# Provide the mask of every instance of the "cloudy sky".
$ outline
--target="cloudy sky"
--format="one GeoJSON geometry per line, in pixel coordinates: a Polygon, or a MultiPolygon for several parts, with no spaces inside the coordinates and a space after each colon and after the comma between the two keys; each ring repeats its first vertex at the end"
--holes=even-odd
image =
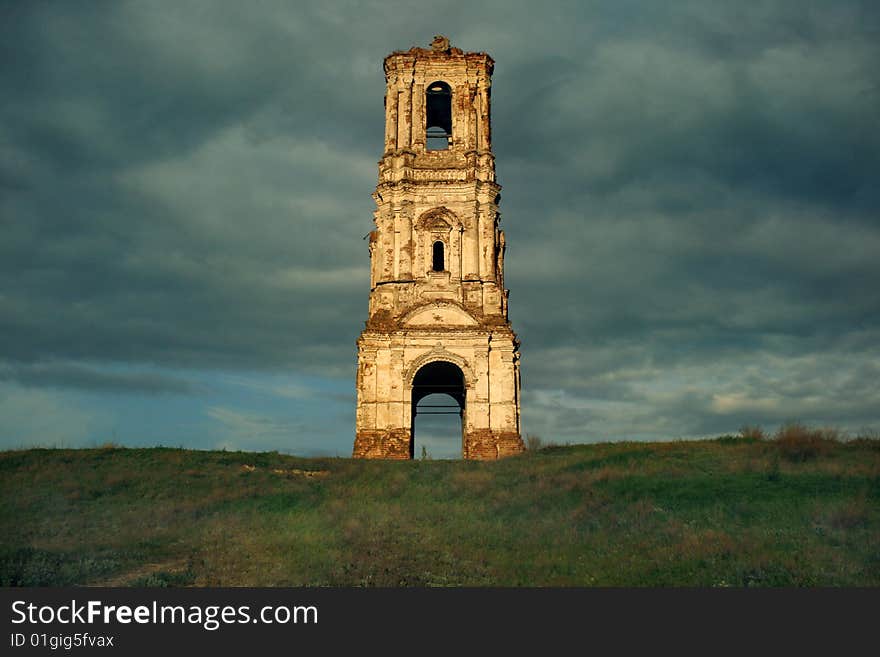
{"type": "Polygon", "coordinates": [[[507,241],[511,320],[522,341],[524,431],[557,442],[700,437],[795,420],[849,430],[880,429],[880,4],[871,0],[498,2],[49,2],[8,0],[0,9],[0,446],[161,445],[349,455],[354,433],[356,338],[366,318],[369,278],[366,242],[384,133],[382,57],[445,33],[458,46],[494,56],[493,134],[507,241]]]}

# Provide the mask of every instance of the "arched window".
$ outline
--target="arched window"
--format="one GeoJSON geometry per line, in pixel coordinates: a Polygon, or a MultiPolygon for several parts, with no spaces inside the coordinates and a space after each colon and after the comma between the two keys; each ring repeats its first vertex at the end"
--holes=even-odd
{"type": "Polygon", "coordinates": [[[441,241],[437,241],[433,243],[432,260],[432,271],[441,272],[445,270],[444,253],[444,243],[441,241]]]}
{"type": "Polygon", "coordinates": [[[445,82],[437,81],[428,85],[426,93],[426,143],[428,150],[442,150],[448,148],[452,134],[451,99],[451,89],[445,82]]]}

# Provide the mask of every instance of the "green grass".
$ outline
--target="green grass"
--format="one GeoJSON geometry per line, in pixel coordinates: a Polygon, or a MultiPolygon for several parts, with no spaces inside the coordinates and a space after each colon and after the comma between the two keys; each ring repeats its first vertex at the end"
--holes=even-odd
{"type": "Polygon", "coordinates": [[[41,449],[0,452],[0,585],[263,586],[573,586],[880,586],[880,440],[839,441],[836,436],[812,436],[810,440],[724,437],[713,441],[657,443],[613,443],[546,448],[497,462],[430,461],[393,462],[298,458],[274,453],[210,452],[160,448],[41,449]]]}

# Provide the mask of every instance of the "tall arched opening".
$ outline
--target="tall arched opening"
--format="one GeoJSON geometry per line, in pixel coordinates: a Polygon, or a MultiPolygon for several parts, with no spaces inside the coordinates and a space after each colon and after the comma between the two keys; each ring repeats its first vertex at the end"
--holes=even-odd
{"type": "Polygon", "coordinates": [[[446,83],[441,81],[437,81],[428,85],[426,92],[426,104],[425,108],[426,126],[426,145],[428,150],[444,150],[449,148],[452,132],[452,95],[450,86],[446,83]]]}
{"type": "Polygon", "coordinates": [[[463,372],[457,365],[444,361],[435,361],[422,366],[417,372],[412,383],[412,416],[410,450],[410,458],[420,458],[424,453],[434,458],[461,458],[463,453],[463,437],[466,390],[463,372]]]}

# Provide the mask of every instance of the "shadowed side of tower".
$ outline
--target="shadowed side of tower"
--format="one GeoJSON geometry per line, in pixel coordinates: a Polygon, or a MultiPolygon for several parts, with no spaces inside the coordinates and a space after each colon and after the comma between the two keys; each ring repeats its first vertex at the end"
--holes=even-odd
{"type": "Polygon", "coordinates": [[[490,130],[490,86],[494,61],[485,53],[463,52],[438,35],[429,47],[394,52],[385,59],[385,145],[374,199],[377,206],[369,246],[371,262],[369,317],[358,340],[357,409],[354,457],[411,459],[418,402],[430,393],[445,393],[456,403],[462,424],[462,458],[493,459],[523,451],[520,426],[519,342],[508,321],[507,298],[503,276],[505,241],[499,226],[500,187],[496,182],[490,130]]]}

